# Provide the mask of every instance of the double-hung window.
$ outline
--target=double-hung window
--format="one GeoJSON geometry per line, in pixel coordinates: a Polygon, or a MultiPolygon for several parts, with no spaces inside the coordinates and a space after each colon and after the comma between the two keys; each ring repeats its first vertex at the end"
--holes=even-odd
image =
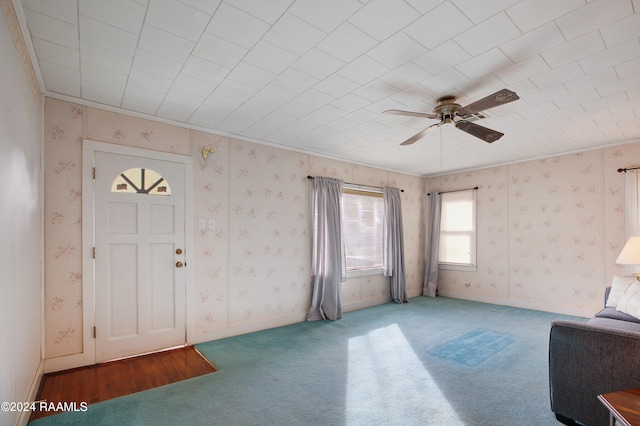
{"type": "Polygon", "coordinates": [[[365,190],[358,186],[353,186],[345,184],[343,189],[342,200],[342,212],[347,276],[352,276],[381,273],[383,266],[383,231],[384,201],[382,191],[374,189],[365,190]]]}
{"type": "Polygon", "coordinates": [[[458,191],[442,193],[440,234],[439,245],[438,262],[441,269],[451,269],[475,271],[476,265],[476,190],[471,190],[458,191]]]}

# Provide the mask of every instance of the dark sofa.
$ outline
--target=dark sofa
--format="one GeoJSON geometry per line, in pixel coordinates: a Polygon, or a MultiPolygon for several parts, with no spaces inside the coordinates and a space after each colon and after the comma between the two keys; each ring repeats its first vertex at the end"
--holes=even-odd
{"type": "MultiPolygon", "coordinates": [[[[615,307],[606,307],[585,323],[562,320],[552,321],[551,326],[549,344],[549,376],[551,408],[559,421],[567,425],[582,424],[592,426],[609,425],[609,413],[598,399],[596,395],[632,388],[640,388],[640,319],[622,312],[617,311],[615,307]]],[[[608,287],[605,297],[605,304],[610,290],[608,287]]]]}

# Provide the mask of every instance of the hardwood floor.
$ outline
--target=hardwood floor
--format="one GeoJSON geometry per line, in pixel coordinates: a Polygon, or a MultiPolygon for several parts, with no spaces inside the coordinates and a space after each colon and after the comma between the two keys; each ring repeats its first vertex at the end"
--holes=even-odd
{"type": "MultiPolygon", "coordinates": [[[[44,375],[38,395],[37,401],[46,401],[48,406],[52,404],[76,402],[76,407],[80,408],[82,403],[91,404],[134,393],[217,371],[193,346],[151,354],[44,375]]],[[[42,411],[35,410],[31,416],[31,420],[55,414],[54,410],[42,411]]]]}

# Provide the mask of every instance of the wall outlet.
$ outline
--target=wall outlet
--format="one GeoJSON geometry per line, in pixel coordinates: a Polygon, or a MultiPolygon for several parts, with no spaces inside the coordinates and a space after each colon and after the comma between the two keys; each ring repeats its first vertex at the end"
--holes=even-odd
{"type": "Polygon", "coordinates": [[[198,223],[198,227],[201,231],[202,230],[206,229],[206,226],[205,219],[199,219],[198,223]]]}
{"type": "Polygon", "coordinates": [[[208,222],[208,229],[214,229],[215,225],[215,223],[214,219],[209,219],[208,222]]]}

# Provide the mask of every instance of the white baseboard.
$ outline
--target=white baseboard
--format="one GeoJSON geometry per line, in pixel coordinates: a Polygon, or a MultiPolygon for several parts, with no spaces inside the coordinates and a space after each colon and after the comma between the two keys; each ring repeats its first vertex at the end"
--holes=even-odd
{"type": "MultiPolygon", "coordinates": [[[[44,362],[45,361],[41,360],[37,368],[32,382],[29,389],[28,394],[24,400],[32,402],[36,401],[42,379],[44,372],[44,362]]],[[[28,424],[32,411],[22,411],[18,419],[17,426],[25,426],[28,424]]]]}
{"type": "Polygon", "coordinates": [[[495,304],[500,305],[555,313],[582,317],[591,319],[596,311],[586,308],[578,308],[563,306],[558,306],[541,303],[492,297],[486,296],[472,295],[465,293],[461,293],[439,290],[439,295],[445,297],[495,304]]]}

